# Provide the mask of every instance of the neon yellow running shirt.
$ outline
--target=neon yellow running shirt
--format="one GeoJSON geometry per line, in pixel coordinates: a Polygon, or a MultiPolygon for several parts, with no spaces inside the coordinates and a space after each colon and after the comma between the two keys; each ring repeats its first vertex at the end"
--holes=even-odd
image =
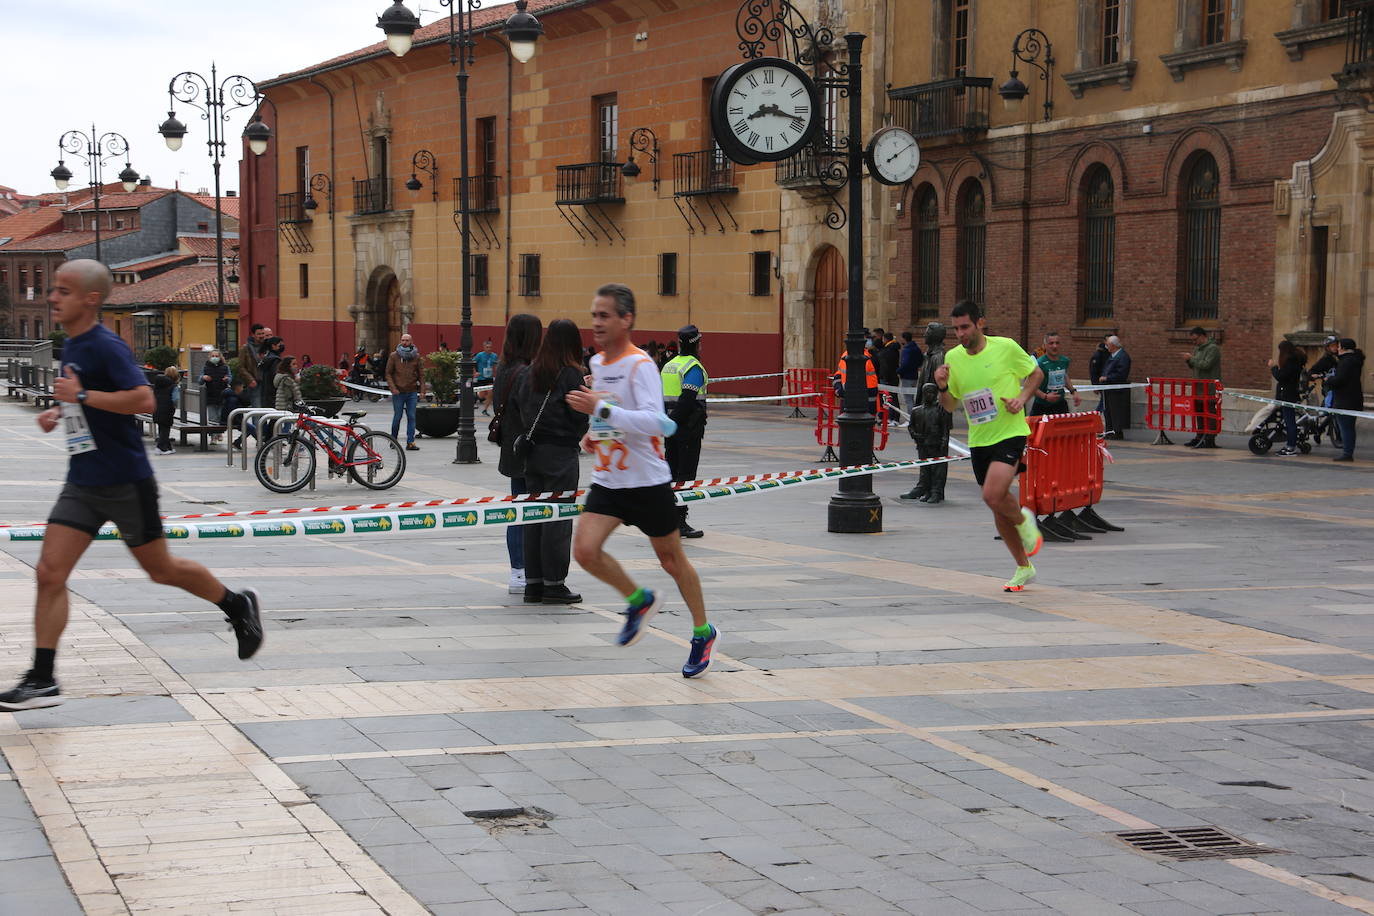
{"type": "Polygon", "coordinates": [[[948,385],[951,395],[962,402],[969,421],[969,447],[991,445],[1009,438],[1029,435],[1029,428],[1024,412],[1009,414],[1001,399],[1018,397],[1024,380],[1037,369],[1037,361],[1010,338],[986,336],[984,348],[974,356],[961,346],[950,349],[945,355],[945,363],[950,369],[948,385]]]}

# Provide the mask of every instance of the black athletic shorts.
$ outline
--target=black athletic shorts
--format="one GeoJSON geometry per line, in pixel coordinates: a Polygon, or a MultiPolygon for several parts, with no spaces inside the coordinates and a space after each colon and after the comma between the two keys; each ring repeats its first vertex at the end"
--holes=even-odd
{"type": "Polygon", "coordinates": [[[984,482],[988,468],[994,461],[1015,466],[1019,474],[1027,469],[1022,460],[1027,440],[1024,435],[1005,439],[991,445],[970,447],[971,461],[977,483],[981,486],[984,482]]]}
{"type": "Polygon", "coordinates": [[[650,486],[627,488],[608,488],[594,483],[590,488],[584,508],[584,512],[609,516],[620,519],[625,524],[639,528],[643,533],[651,537],[661,537],[678,531],[680,524],[674,493],[669,483],[650,486]]]}
{"type": "Polygon", "coordinates": [[[110,486],[84,486],[66,483],[49,515],[48,523],[77,529],[94,537],[105,522],[111,522],[118,528],[122,540],[131,548],[136,548],[164,536],[160,515],[156,480],[151,476],[137,482],[110,486]]]}

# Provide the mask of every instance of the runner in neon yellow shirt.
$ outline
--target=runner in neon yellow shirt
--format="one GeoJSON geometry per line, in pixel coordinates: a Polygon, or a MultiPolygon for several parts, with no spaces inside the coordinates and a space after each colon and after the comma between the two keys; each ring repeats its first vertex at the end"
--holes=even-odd
{"type": "Polygon", "coordinates": [[[986,505],[992,510],[998,531],[1017,564],[1017,571],[1004,586],[1005,591],[1021,591],[1036,575],[1030,559],[1043,545],[1033,512],[1020,506],[1010,487],[1018,471],[1024,468],[1021,462],[1030,428],[1023,411],[1043,380],[1043,372],[1032,357],[1012,339],[985,335],[985,320],[978,305],[965,299],[952,309],[953,327],[961,347],[949,350],[934,376],[944,408],[952,412],[962,404],[968,419],[971,462],[986,505]]]}

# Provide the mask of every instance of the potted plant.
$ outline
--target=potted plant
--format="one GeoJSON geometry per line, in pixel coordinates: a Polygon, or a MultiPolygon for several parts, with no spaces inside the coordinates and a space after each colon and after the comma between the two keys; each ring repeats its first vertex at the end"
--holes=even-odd
{"type": "Polygon", "coordinates": [[[64,329],[60,328],[56,328],[50,332],[48,336],[53,346],[53,357],[56,361],[61,359],[64,344],[68,336],[64,329]]]}
{"type": "Polygon", "coordinates": [[[460,354],[451,351],[439,350],[430,353],[425,358],[424,378],[432,401],[418,406],[416,413],[416,429],[425,436],[437,438],[452,435],[458,428],[458,414],[457,397],[460,354]]]}
{"type": "Polygon", "coordinates": [[[337,371],[332,365],[322,364],[314,364],[302,370],[299,375],[299,381],[302,397],[309,406],[316,408],[326,417],[336,417],[347,401],[345,390],[339,381],[337,371]]]}

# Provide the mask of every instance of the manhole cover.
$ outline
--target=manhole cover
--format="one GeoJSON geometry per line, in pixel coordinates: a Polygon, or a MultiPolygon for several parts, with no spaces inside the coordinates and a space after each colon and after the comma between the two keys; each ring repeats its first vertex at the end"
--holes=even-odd
{"type": "Polygon", "coordinates": [[[1122,831],[1110,834],[1135,850],[1179,860],[1244,857],[1287,852],[1278,848],[1254,845],[1215,826],[1207,825],[1183,828],[1122,831]]]}

